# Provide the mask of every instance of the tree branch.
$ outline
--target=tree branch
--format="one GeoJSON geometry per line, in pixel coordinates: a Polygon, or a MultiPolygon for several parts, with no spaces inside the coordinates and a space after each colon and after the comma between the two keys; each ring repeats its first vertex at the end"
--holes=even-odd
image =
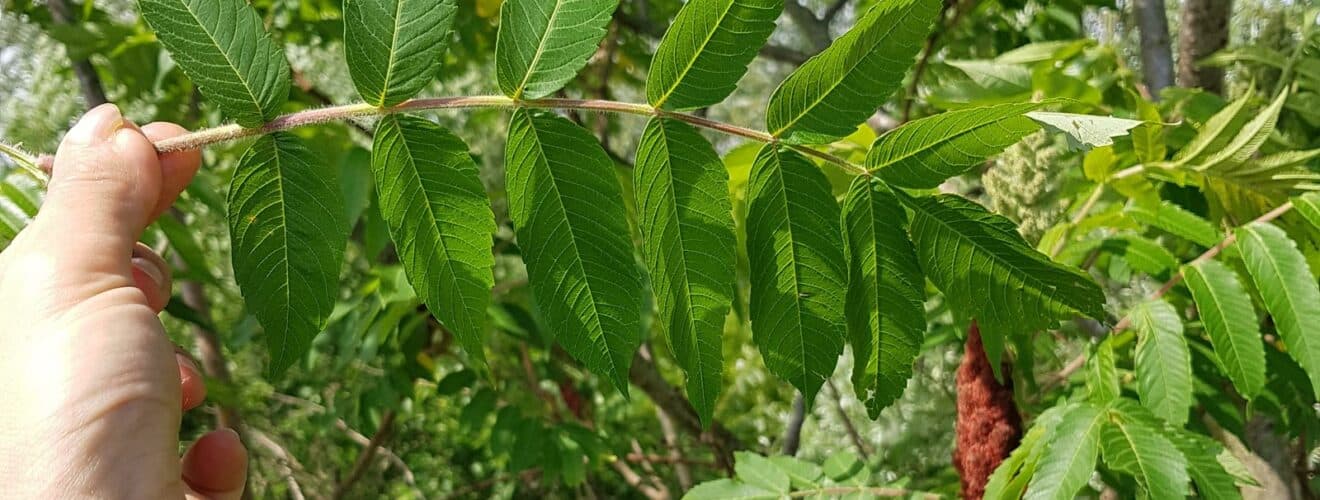
{"type": "Polygon", "coordinates": [[[828,388],[831,392],[834,399],[834,407],[840,420],[862,459],[865,461],[869,460],[870,454],[869,448],[864,441],[844,409],[842,405],[841,393],[831,379],[827,379],[826,382],[828,388]]]}
{"type": "Polygon", "coordinates": [[[378,429],[367,445],[360,453],[349,476],[336,486],[331,498],[337,500],[344,498],[353,485],[362,477],[382,443],[389,437],[393,430],[393,425],[397,414],[393,409],[385,411],[378,429]]]}
{"type": "MultiPolygon", "coordinates": [[[[83,96],[88,108],[92,108],[108,102],[102,83],[93,65],[86,59],[74,59],[70,57],[71,67],[80,84],[83,96]]],[[[66,0],[47,0],[47,6],[51,14],[53,23],[57,25],[68,25],[73,23],[73,16],[66,0]]]]}
{"type": "Polygon", "coordinates": [[[276,459],[279,471],[285,480],[289,488],[289,494],[295,500],[305,500],[305,496],[294,474],[294,468],[303,468],[288,451],[263,432],[256,430],[251,430],[253,441],[271,452],[276,459]]]}
{"type": "Polygon", "coordinates": [[[801,34],[812,44],[813,52],[819,52],[829,46],[832,41],[829,33],[828,22],[819,18],[808,8],[797,0],[785,0],[784,5],[784,11],[798,29],[801,34]]]}
{"type": "Polygon", "coordinates": [[[718,422],[714,422],[709,430],[703,428],[701,421],[695,410],[681,392],[664,380],[650,356],[650,350],[644,347],[633,358],[629,376],[630,382],[645,392],[655,405],[670,415],[680,427],[712,448],[719,466],[729,473],[733,472],[733,452],[744,449],[744,445],[731,433],[718,422]]]}
{"type": "Polygon", "coordinates": [[[783,454],[790,456],[795,456],[799,450],[801,433],[805,420],[805,403],[803,395],[799,391],[796,395],[792,405],[792,409],[788,423],[786,427],[783,442],[783,454]]]}

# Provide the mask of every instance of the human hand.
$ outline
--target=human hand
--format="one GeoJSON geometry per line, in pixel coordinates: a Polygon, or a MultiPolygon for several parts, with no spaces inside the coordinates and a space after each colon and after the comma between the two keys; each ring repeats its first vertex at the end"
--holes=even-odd
{"type": "Polygon", "coordinates": [[[47,199],[37,217],[0,256],[0,486],[0,498],[180,498],[237,499],[241,495],[246,473],[246,452],[233,430],[214,431],[198,440],[181,461],[178,455],[181,412],[200,404],[205,395],[199,370],[186,356],[176,354],[157,316],[171,297],[168,267],[160,257],[136,242],[146,227],[171,205],[196,172],[201,160],[198,151],[158,154],[151,141],[185,133],[180,126],[158,122],[139,129],[124,119],[115,106],[106,104],[89,111],[66,135],[56,154],[47,199]]]}

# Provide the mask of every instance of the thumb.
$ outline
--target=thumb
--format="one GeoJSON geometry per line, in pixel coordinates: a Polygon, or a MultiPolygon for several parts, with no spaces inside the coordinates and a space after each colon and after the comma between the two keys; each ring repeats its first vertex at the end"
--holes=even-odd
{"type": "MultiPolygon", "coordinates": [[[[116,105],[104,104],[88,112],[65,136],[55,156],[46,202],[30,228],[32,234],[24,242],[29,251],[38,251],[53,260],[52,267],[60,271],[59,281],[87,286],[118,286],[123,284],[94,279],[99,277],[131,279],[130,257],[136,241],[149,223],[161,192],[161,166],[155,148],[137,127],[125,120],[116,105]]],[[[87,290],[94,294],[105,290],[87,290]]]]}

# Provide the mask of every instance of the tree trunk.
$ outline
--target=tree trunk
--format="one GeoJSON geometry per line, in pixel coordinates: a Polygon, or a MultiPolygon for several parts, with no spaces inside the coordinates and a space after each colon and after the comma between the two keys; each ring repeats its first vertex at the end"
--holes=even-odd
{"type": "Polygon", "coordinates": [[[1178,70],[1178,85],[1185,87],[1198,87],[1210,92],[1223,95],[1224,73],[1223,68],[1198,66],[1200,61],[1227,46],[1229,31],[1229,20],[1232,10],[1232,0],[1184,0],[1181,9],[1178,70]]]}
{"type": "Polygon", "coordinates": [[[1143,80],[1152,99],[1158,100],[1161,90],[1174,84],[1174,73],[1169,30],[1164,0],[1135,0],[1134,6],[1137,23],[1139,27],[1143,80]]]}
{"type": "Polygon", "coordinates": [[[1000,366],[1004,380],[1002,384],[996,380],[982,344],[978,328],[974,322],[968,332],[964,356],[956,375],[957,397],[956,447],[953,457],[954,464],[960,475],[962,499],[981,499],[991,474],[1019,443],[1022,432],[1021,419],[1014,403],[1010,367],[1006,361],[1000,366]]]}

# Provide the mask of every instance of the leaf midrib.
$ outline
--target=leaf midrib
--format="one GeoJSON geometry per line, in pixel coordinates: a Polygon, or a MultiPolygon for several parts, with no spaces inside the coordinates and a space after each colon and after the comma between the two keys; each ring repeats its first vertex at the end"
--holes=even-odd
{"type": "MultiPolygon", "coordinates": [[[[1199,281],[1204,285],[1214,306],[1215,315],[1224,327],[1228,345],[1227,350],[1231,351],[1234,358],[1233,366],[1228,368],[1235,373],[1245,381],[1247,377],[1245,368],[1242,363],[1243,355],[1240,351],[1236,336],[1226,330],[1230,330],[1228,316],[1216,288],[1210,285],[1207,274],[1199,265],[1190,266],[1199,277],[1199,281]]],[[[1201,316],[1207,316],[1202,311],[1201,316]]],[[[1213,335],[1211,338],[1213,344],[1213,335]]]]}
{"type": "Polygon", "coordinates": [[[617,367],[604,334],[604,328],[600,321],[600,314],[596,304],[597,300],[592,283],[587,277],[586,269],[581,266],[582,256],[577,245],[577,239],[573,226],[569,220],[567,208],[563,205],[561,192],[558,186],[558,181],[549,165],[549,161],[543,146],[541,135],[536,126],[534,118],[530,113],[523,111],[523,115],[527,120],[529,128],[535,138],[536,148],[544,168],[552,174],[547,176],[550,182],[550,188],[560,209],[564,213],[565,226],[569,234],[569,244],[576,258],[570,263],[581,273],[585,287],[591,299],[588,303],[591,310],[591,320],[600,335],[591,342],[599,347],[603,347],[604,352],[600,353],[610,367],[610,378],[615,378],[619,377],[617,367]]]}
{"type": "Polygon", "coordinates": [[[807,365],[805,333],[803,323],[803,314],[801,304],[802,298],[797,244],[797,240],[794,236],[792,220],[787,198],[787,190],[782,173],[783,163],[780,157],[781,152],[774,148],[772,152],[775,162],[774,175],[778,183],[779,188],[776,194],[776,200],[782,203],[785,216],[784,222],[785,230],[788,234],[790,244],[788,246],[792,262],[792,281],[794,288],[792,304],[797,321],[796,329],[799,350],[802,354],[802,364],[801,381],[804,388],[809,386],[808,376],[810,371],[807,365]]]}
{"type": "Polygon", "coordinates": [[[521,98],[534,73],[545,50],[545,45],[551,34],[554,29],[554,25],[563,5],[566,0],[556,0],[555,5],[551,12],[550,16],[547,20],[545,29],[542,34],[532,60],[528,64],[523,78],[512,97],[515,101],[521,98]]]}
{"type": "MultiPolygon", "coordinates": [[[[1285,284],[1285,275],[1277,264],[1276,256],[1271,248],[1257,232],[1255,227],[1247,227],[1245,231],[1250,237],[1256,240],[1267,255],[1266,260],[1275,273],[1281,280],[1279,284],[1282,290],[1282,294],[1288,303],[1287,313],[1296,327],[1301,327],[1300,315],[1297,308],[1289,286],[1285,284]]],[[[1307,357],[1315,361],[1314,346],[1304,334],[1296,336],[1299,349],[1307,353],[1307,357]]],[[[1272,310],[1271,314],[1277,316],[1272,310]]],[[[1312,375],[1312,379],[1318,378],[1312,375]]],[[[1316,392],[1320,392],[1319,387],[1316,392]]]]}
{"type": "MultiPolygon", "coordinates": [[[[395,69],[395,60],[398,52],[399,36],[401,18],[400,14],[404,4],[409,0],[396,0],[395,5],[395,10],[393,18],[393,28],[389,56],[383,81],[379,99],[377,103],[377,107],[383,107],[387,99],[391,85],[391,81],[392,75],[395,69]]],[[[402,130],[400,130],[401,135],[402,137],[402,130]]]]}
{"type": "MultiPolygon", "coordinates": [[[[695,352],[698,343],[697,320],[692,302],[692,292],[686,256],[686,241],[682,235],[682,224],[678,214],[678,205],[673,187],[674,183],[668,133],[663,122],[657,122],[661,141],[665,149],[665,160],[669,167],[664,170],[668,178],[668,183],[670,187],[667,191],[675,227],[676,236],[680,246],[678,254],[685,296],[687,314],[683,314],[689,322],[688,336],[695,352]]],[[[708,394],[705,378],[706,372],[699,353],[693,352],[696,360],[694,371],[699,375],[695,377],[698,381],[699,390],[704,399],[708,394]]]]}
{"type": "MultiPolygon", "coordinates": [[[[219,42],[211,31],[207,29],[206,23],[201,20],[193,9],[193,5],[189,2],[185,1],[181,1],[189,15],[197,22],[197,25],[212,43],[218,52],[238,78],[244,89],[252,99],[251,103],[255,105],[255,109],[263,121],[266,117],[266,113],[262,106],[261,101],[254,92],[247,78],[234,63],[227,52],[222,48],[219,42]]],[[[241,10],[235,18],[243,18],[241,10]]]]}
{"type": "MultiPolygon", "coordinates": [[[[450,276],[454,278],[456,289],[458,275],[454,269],[453,262],[454,260],[448,244],[444,244],[438,217],[432,206],[431,201],[423,184],[420,172],[416,167],[416,163],[402,125],[396,118],[390,117],[395,127],[399,132],[399,139],[405,151],[408,165],[413,176],[417,183],[426,208],[427,219],[437,238],[438,246],[443,247],[444,262],[450,276]]],[[[464,311],[466,313],[470,311],[468,300],[469,294],[459,293],[459,300],[464,311]]],[[[464,320],[465,326],[472,328],[468,318],[465,313],[464,320]]]]}
{"type": "MultiPolygon", "coordinates": [[[[822,91],[812,102],[785,124],[773,131],[771,135],[777,138],[792,128],[829,96],[840,86],[875,49],[879,45],[890,36],[901,23],[892,23],[889,29],[872,44],[866,54],[854,61],[835,82],[831,83],[826,90],[822,91]]],[[[834,47],[833,43],[811,59],[815,59],[834,47]]],[[[912,10],[916,3],[909,3],[904,15],[912,10]]],[[[857,37],[862,36],[859,31],[857,37]]],[[[849,34],[845,34],[841,39],[849,34]]]]}
{"type": "MultiPolygon", "coordinates": [[[[1048,284],[1038,279],[1031,273],[1024,272],[1021,268],[1006,261],[996,252],[988,251],[974,239],[966,237],[962,232],[957,230],[947,223],[924,209],[919,203],[913,203],[912,208],[916,211],[921,211],[925,217],[942,226],[945,231],[953,233],[961,239],[978,248],[991,259],[1010,269],[1020,276],[1023,282],[1031,281],[1034,285],[1032,290],[1044,290],[1043,283],[1048,284]]],[[[1032,293],[1038,300],[1042,300],[1047,305],[1051,303],[1059,305],[1071,310],[1081,312],[1077,308],[1056,299],[1052,296],[1047,296],[1041,293],[1032,293]]],[[[957,209],[940,205],[942,207],[961,212],[957,209]]],[[[1005,245],[1011,245],[1006,241],[1005,245]]]]}
{"type": "MultiPolygon", "coordinates": [[[[1023,106],[1023,111],[1013,116],[979,120],[975,125],[959,131],[953,135],[945,136],[942,140],[926,144],[921,147],[901,155],[886,162],[875,166],[867,165],[868,171],[875,172],[879,170],[896,164],[935,148],[937,145],[951,142],[955,140],[982,128],[1003,121],[1018,117],[1029,109],[1035,109],[1040,106],[1023,106]]],[[[1016,106],[1017,105],[1009,104],[1002,107],[1016,106]]],[[[895,129],[893,133],[897,133],[900,129],[895,129]]]]}
{"type": "Polygon", "coordinates": [[[714,29],[710,30],[702,41],[698,49],[688,61],[678,76],[670,86],[658,99],[652,106],[660,109],[667,100],[681,85],[684,79],[693,67],[717,32],[719,31],[732,8],[736,4],[737,0],[728,0],[726,7],[720,14],[718,20],[716,21],[714,29]]]}

